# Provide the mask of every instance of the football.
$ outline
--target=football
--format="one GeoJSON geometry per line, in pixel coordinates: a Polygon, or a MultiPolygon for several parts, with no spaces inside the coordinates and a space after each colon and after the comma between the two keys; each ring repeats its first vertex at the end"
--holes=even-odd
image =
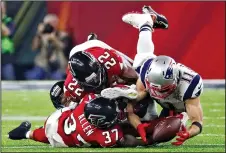
{"type": "Polygon", "coordinates": [[[153,141],[158,143],[162,142],[166,142],[171,140],[175,137],[177,132],[179,132],[181,125],[181,120],[179,118],[175,117],[168,117],[162,120],[155,126],[153,131],[152,138],[153,141]]]}

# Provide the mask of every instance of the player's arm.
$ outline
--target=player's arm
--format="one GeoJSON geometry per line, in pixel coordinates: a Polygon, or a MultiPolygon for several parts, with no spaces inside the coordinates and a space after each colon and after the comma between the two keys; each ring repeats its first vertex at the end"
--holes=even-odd
{"type": "Polygon", "coordinates": [[[183,144],[186,140],[195,136],[201,133],[202,132],[203,120],[203,113],[202,108],[200,103],[200,99],[199,97],[195,97],[197,98],[188,99],[184,102],[186,102],[185,105],[187,113],[191,122],[192,123],[188,129],[182,127],[182,131],[181,131],[178,133],[177,134],[178,138],[176,140],[178,141],[171,143],[174,145],[178,146],[183,144]]]}
{"type": "Polygon", "coordinates": [[[199,76],[201,75],[196,74],[190,82],[190,83],[186,91],[185,92],[183,99],[185,103],[186,113],[187,111],[188,116],[192,123],[188,129],[184,128],[177,134],[178,138],[177,139],[176,138],[177,142],[173,142],[173,145],[182,145],[186,140],[199,134],[202,132],[203,120],[203,113],[200,101],[200,96],[203,90],[203,85],[202,78],[199,76]]]}
{"type": "Polygon", "coordinates": [[[190,120],[191,120],[191,124],[192,123],[188,130],[188,131],[190,138],[199,134],[200,133],[201,133],[203,122],[203,114],[202,107],[200,103],[200,98],[198,97],[195,98],[186,100],[185,102],[186,110],[190,120]]]}
{"type": "Polygon", "coordinates": [[[145,88],[145,87],[142,82],[140,78],[139,78],[136,83],[137,96],[136,100],[137,102],[145,98],[148,94],[148,93],[145,88]]]}
{"type": "Polygon", "coordinates": [[[134,113],[133,105],[130,103],[128,103],[127,106],[126,111],[127,109],[127,117],[129,122],[137,131],[141,137],[143,141],[143,143],[147,143],[146,133],[145,128],[149,125],[147,124],[142,124],[140,120],[139,116],[134,113]]]}
{"type": "Polygon", "coordinates": [[[203,113],[202,108],[200,101],[200,96],[203,91],[203,85],[202,78],[197,74],[193,79],[186,92],[184,97],[185,105],[188,116],[192,123],[188,130],[189,136],[190,137],[196,136],[197,135],[202,132],[203,117],[203,113]],[[192,86],[193,88],[194,86],[193,90],[190,90],[192,86]]]}

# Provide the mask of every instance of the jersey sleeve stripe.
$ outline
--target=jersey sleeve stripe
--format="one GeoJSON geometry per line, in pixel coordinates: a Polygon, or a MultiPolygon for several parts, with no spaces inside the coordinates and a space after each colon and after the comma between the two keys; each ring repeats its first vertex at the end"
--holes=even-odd
{"type": "Polygon", "coordinates": [[[142,82],[146,89],[145,80],[145,76],[151,62],[152,62],[153,58],[146,60],[140,69],[140,78],[142,82]]]}
{"type": "Polygon", "coordinates": [[[194,91],[194,90],[199,82],[200,80],[200,75],[196,75],[191,82],[184,95],[183,100],[184,101],[192,97],[192,95],[194,91]]]}
{"type": "Polygon", "coordinates": [[[137,67],[135,70],[139,75],[140,73],[141,66],[137,67]]]}

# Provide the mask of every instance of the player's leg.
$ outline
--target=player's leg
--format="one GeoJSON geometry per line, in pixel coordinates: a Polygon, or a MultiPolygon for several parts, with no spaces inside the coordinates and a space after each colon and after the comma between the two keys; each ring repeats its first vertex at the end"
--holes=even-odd
{"type": "MultiPolygon", "coordinates": [[[[61,136],[59,135],[58,130],[59,119],[62,115],[63,112],[68,111],[71,109],[68,107],[67,107],[57,110],[49,116],[45,123],[45,134],[48,139],[48,140],[51,145],[51,146],[56,147],[67,147],[67,146],[64,142],[61,136]]],[[[63,126],[62,127],[63,129],[63,126]]]]}
{"type": "Polygon", "coordinates": [[[49,144],[48,138],[46,137],[45,132],[45,128],[43,127],[41,127],[32,131],[28,131],[26,135],[27,140],[28,139],[32,139],[32,140],[44,143],[48,143],[49,144]]]}
{"type": "Polygon", "coordinates": [[[139,30],[139,36],[137,44],[137,53],[134,60],[133,67],[136,68],[137,68],[142,65],[143,62],[148,58],[155,57],[154,52],[154,45],[152,40],[153,24],[155,16],[154,14],[150,15],[150,14],[129,13],[122,17],[122,20],[126,23],[130,24],[136,28],[140,29],[139,30]]]}

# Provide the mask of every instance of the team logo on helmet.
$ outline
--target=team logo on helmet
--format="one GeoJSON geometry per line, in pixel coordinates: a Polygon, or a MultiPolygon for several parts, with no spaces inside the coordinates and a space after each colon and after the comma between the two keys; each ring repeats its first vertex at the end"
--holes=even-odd
{"type": "Polygon", "coordinates": [[[173,64],[172,59],[171,61],[168,68],[167,67],[166,73],[164,77],[166,79],[173,79],[173,64]]]}
{"type": "Polygon", "coordinates": [[[90,120],[91,124],[95,125],[99,125],[99,124],[103,123],[103,122],[106,118],[106,116],[100,115],[98,115],[90,114],[88,118],[90,120]]]}

